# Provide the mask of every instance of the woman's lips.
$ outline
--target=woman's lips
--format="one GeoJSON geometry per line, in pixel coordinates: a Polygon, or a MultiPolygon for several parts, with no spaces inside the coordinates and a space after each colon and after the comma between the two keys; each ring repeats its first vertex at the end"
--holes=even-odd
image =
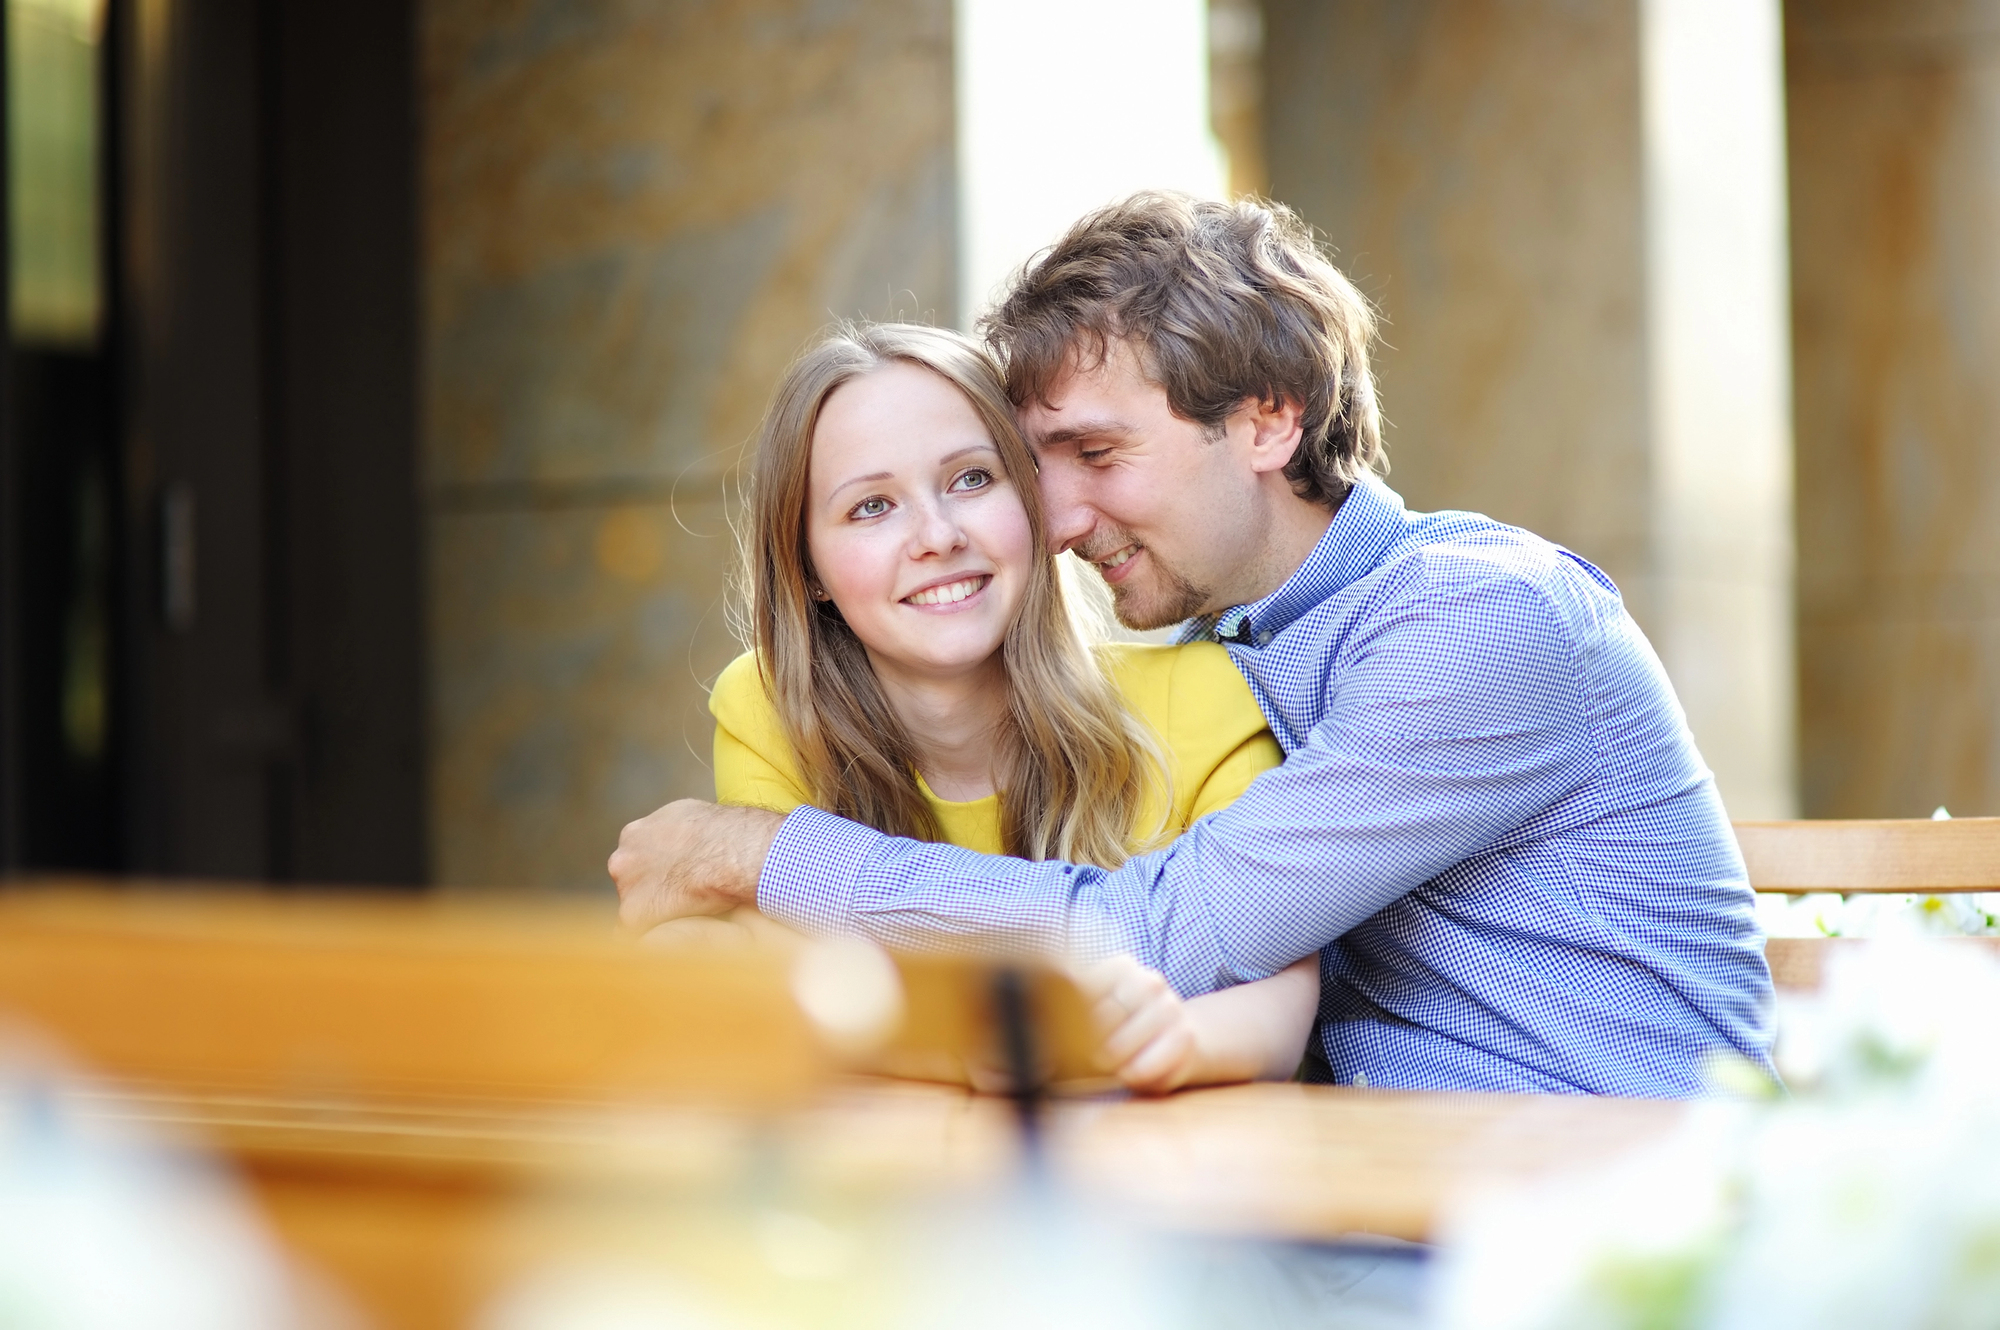
{"type": "Polygon", "coordinates": [[[969,600],[984,590],[991,580],[991,574],[975,574],[932,585],[903,598],[903,603],[922,608],[951,607],[969,600]]]}

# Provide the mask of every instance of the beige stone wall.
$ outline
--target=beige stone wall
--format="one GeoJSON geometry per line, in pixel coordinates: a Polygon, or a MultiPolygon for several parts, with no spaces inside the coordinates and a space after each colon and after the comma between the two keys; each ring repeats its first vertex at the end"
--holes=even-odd
{"type": "Polygon", "coordinates": [[[710,793],[705,685],[733,653],[722,592],[732,553],[725,484],[781,367],[831,317],[861,315],[956,319],[950,0],[653,0],[426,0],[421,9],[424,120],[425,484],[428,497],[433,879],[446,884],[600,887],[619,825],[673,797],[710,793]]]}
{"type": "Polygon", "coordinates": [[[1532,529],[1587,556],[1613,576],[1669,666],[1731,810],[1746,817],[1792,812],[1790,521],[1784,407],[1782,209],[1775,19],[1768,16],[1769,235],[1757,237],[1764,284],[1740,312],[1723,293],[1723,320],[1759,341],[1754,374],[1731,381],[1732,357],[1713,375],[1700,328],[1674,280],[1735,245],[1682,190],[1702,179],[1667,152],[1680,141],[1662,127],[1704,134],[1702,95],[1647,98],[1686,70],[1670,45],[1685,18],[1731,22],[1732,9],[1649,11],[1655,0],[1576,4],[1561,0],[1265,0],[1265,99],[1271,191],[1323,231],[1343,267],[1378,303],[1387,319],[1380,371],[1394,484],[1416,509],[1471,508],[1532,529]],[[1756,429],[1735,432],[1743,392],[1755,401],[1756,429]]]}
{"type": "Polygon", "coordinates": [[[2000,4],[1990,0],[1790,0],[1787,15],[1799,514],[1799,611],[1804,806],[1811,816],[1923,816],[1942,803],[1955,814],[2000,814],[2000,4]]]}
{"type": "Polygon", "coordinates": [[[1394,484],[1415,508],[1467,507],[1528,527],[1583,553],[1629,588],[1648,567],[1649,542],[1643,197],[1637,13],[1634,5],[1421,0],[1387,6],[1359,0],[1266,0],[1266,117],[1272,190],[1326,234],[1342,267],[1379,303],[1387,319],[1380,371],[1394,484]]]}

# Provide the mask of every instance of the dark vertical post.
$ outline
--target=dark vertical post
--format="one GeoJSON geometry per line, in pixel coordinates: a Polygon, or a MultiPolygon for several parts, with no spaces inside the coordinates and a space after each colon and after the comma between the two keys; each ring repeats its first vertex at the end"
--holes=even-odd
{"type": "Polygon", "coordinates": [[[5,318],[6,338],[0,349],[0,873],[15,870],[22,864],[21,787],[21,670],[23,654],[20,633],[18,482],[19,471],[14,413],[12,302],[11,102],[8,65],[9,49],[4,0],[0,0],[0,318],[5,318]]]}
{"type": "Polygon", "coordinates": [[[272,714],[280,718],[273,742],[262,757],[265,780],[263,840],[266,876],[279,882],[294,879],[297,868],[292,843],[301,741],[299,715],[290,669],[291,619],[297,609],[289,551],[292,495],[288,462],[287,359],[287,222],[286,194],[287,0],[260,0],[257,9],[256,89],[258,140],[256,159],[258,380],[262,409],[260,417],[262,597],[261,644],[264,695],[272,714]]]}

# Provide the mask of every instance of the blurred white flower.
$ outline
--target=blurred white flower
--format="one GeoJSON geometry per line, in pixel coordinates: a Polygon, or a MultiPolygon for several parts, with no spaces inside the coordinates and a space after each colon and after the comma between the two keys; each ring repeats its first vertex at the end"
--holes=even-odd
{"type": "Polygon", "coordinates": [[[279,1250],[227,1178],[187,1151],[164,1152],[141,1138],[110,1139],[101,1130],[81,1128],[70,1100],[41,1057],[24,1063],[0,1046],[0,1324],[11,1330],[282,1330],[302,1324],[298,1286],[279,1250]]]}
{"type": "Polygon", "coordinates": [[[1436,1320],[1446,1330],[1679,1330],[1768,1330],[1772,1327],[1976,1327],[2000,1324],[2000,1114],[2000,1067],[1987,1014],[2000,1009],[2000,963],[1970,949],[1910,940],[1874,943],[1833,958],[1819,995],[1790,1002],[1782,1014],[1778,1061],[1796,1095],[1776,1101],[1699,1104],[1671,1139],[1609,1168],[1469,1204],[1448,1227],[1438,1272],[1436,1320]]]}

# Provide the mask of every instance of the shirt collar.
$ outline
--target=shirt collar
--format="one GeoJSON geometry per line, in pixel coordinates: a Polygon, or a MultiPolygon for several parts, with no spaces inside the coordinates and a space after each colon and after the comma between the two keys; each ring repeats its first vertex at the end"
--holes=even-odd
{"type": "Polygon", "coordinates": [[[1311,609],[1371,572],[1406,527],[1406,509],[1401,497],[1372,475],[1356,482],[1340,505],[1330,525],[1303,562],[1274,593],[1248,605],[1231,607],[1215,617],[1191,620],[1182,630],[1180,641],[1216,640],[1261,647],[1311,609]]]}

